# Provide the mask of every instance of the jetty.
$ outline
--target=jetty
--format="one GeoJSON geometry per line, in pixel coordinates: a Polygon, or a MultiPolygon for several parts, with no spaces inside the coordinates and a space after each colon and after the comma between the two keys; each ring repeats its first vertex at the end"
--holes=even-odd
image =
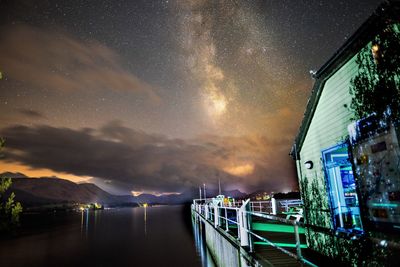
{"type": "Polygon", "coordinates": [[[217,266],[314,266],[323,265],[325,258],[321,255],[316,255],[308,249],[305,236],[305,229],[302,219],[302,203],[301,199],[259,201],[242,200],[238,201],[227,201],[224,196],[220,195],[214,198],[202,199],[194,199],[191,208],[195,236],[202,236],[211,255],[217,266]]]}

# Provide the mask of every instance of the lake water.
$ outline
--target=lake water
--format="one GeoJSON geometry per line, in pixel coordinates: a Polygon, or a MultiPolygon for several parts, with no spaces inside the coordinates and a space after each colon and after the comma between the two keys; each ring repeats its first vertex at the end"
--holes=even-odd
{"type": "Polygon", "coordinates": [[[44,215],[27,215],[21,219],[23,223],[16,236],[0,239],[0,267],[17,266],[138,266],[198,266],[209,267],[213,264],[203,242],[203,237],[199,231],[193,231],[189,207],[179,206],[157,206],[145,208],[125,208],[77,213],[71,213],[44,215]]]}

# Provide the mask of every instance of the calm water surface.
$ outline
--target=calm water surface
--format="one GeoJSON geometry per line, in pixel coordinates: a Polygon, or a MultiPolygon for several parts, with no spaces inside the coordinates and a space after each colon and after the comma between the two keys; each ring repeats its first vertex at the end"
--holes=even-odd
{"type": "Polygon", "coordinates": [[[160,206],[144,208],[125,208],[77,213],[71,213],[48,215],[31,215],[23,217],[23,225],[16,236],[0,239],[0,267],[17,266],[194,266],[213,266],[212,262],[203,242],[203,237],[198,230],[193,231],[189,207],[179,206],[160,206]]]}

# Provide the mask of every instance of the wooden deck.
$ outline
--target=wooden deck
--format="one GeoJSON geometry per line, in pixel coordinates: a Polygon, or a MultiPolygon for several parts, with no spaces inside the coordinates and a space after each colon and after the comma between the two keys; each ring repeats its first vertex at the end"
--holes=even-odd
{"type": "MultiPolygon", "coordinates": [[[[252,230],[258,235],[265,238],[275,244],[296,255],[296,243],[294,231],[294,227],[290,225],[269,221],[269,222],[253,220],[252,225],[252,230]]],[[[304,264],[300,262],[295,258],[288,255],[264,241],[253,238],[255,257],[261,261],[267,266],[303,266],[304,264]]],[[[303,250],[307,247],[304,233],[304,229],[300,228],[299,230],[300,236],[300,243],[303,250]]]]}
{"type": "MultiPolygon", "coordinates": [[[[253,231],[258,235],[267,239],[275,244],[296,255],[294,228],[293,226],[287,225],[277,222],[270,221],[268,222],[254,220],[252,224],[253,231]]],[[[254,238],[254,257],[265,264],[265,266],[304,266],[305,264],[288,255],[266,243],[254,238]]],[[[299,231],[301,248],[301,253],[304,258],[316,266],[339,266],[343,265],[339,261],[332,259],[313,251],[307,247],[304,228],[299,227],[299,231]]]]}

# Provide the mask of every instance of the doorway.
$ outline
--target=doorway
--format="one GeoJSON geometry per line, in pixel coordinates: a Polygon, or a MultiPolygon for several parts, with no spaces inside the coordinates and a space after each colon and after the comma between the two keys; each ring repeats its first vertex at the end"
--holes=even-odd
{"type": "Polygon", "coordinates": [[[360,216],[359,201],[357,193],[355,180],[349,157],[347,142],[322,151],[325,173],[326,173],[327,185],[333,219],[334,228],[343,231],[362,231],[362,225],[360,216]]]}

